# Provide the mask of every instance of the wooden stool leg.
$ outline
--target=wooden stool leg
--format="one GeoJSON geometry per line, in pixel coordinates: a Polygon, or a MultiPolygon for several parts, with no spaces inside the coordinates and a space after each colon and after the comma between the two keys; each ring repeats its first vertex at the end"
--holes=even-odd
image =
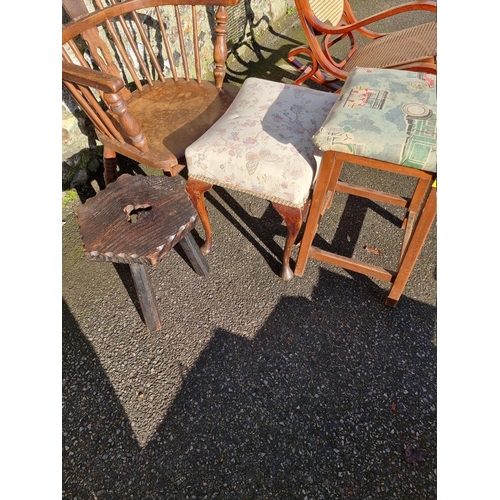
{"type": "Polygon", "coordinates": [[[287,236],[283,256],[282,263],[281,278],[286,281],[292,280],[294,274],[290,266],[290,258],[292,249],[303,222],[303,217],[304,207],[300,208],[292,207],[272,202],[273,207],[278,212],[285,222],[287,227],[287,236]]]}
{"type": "Polygon", "coordinates": [[[342,166],[342,162],[336,162],[339,164],[335,166],[336,152],[327,150],[324,154],[321,164],[320,170],[314,191],[309,212],[307,216],[306,224],[301,242],[296,264],[295,269],[295,275],[302,276],[309,256],[309,251],[318,228],[321,216],[324,211],[325,202],[327,202],[327,192],[332,183],[332,175],[338,178],[342,166]],[[334,171],[334,166],[339,167],[334,171]]]}
{"type": "Polygon", "coordinates": [[[395,279],[384,305],[392,307],[396,306],[402,293],[431,227],[436,215],[437,209],[436,188],[432,188],[422,210],[414,231],[405,252],[395,279]]]}
{"type": "Polygon", "coordinates": [[[406,213],[401,226],[403,228],[407,228],[408,218],[411,213],[416,213],[420,206],[422,200],[425,199],[425,196],[432,182],[432,178],[428,178],[424,179],[419,179],[416,186],[406,213]]]}
{"type": "Polygon", "coordinates": [[[418,212],[423,200],[425,199],[432,182],[433,182],[432,178],[426,179],[419,179],[411,200],[401,227],[405,229],[398,265],[398,269],[403,258],[410,239],[413,232],[413,228],[418,212]]]}
{"type": "Polygon", "coordinates": [[[205,258],[201,252],[193,237],[191,233],[187,233],[179,242],[190,262],[197,273],[203,276],[207,276],[209,273],[209,266],[205,258]]]}
{"type": "Polygon", "coordinates": [[[156,301],[149,276],[145,266],[142,264],[131,263],[130,266],[131,272],[141,307],[147,328],[155,331],[161,329],[161,321],[156,301]]]}

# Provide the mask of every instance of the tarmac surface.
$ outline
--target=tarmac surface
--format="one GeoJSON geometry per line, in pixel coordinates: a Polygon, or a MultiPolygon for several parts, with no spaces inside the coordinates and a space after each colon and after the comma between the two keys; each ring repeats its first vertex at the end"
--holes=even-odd
{"type": "MultiPolygon", "coordinates": [[[[278,276],[286,228],[267,201],[215,187],[206,197],[214,235],[214,248],[208,259],[211,271],[208,277],[198,276],[176,250],[149,270],[163,322],[160,332],[148,332],[142,320],[128,267],[85,260],[72,205],[63,210],[62,356],[63,376],[63,498],[79,499],[400,499],[436,499],[437,440],[436,435],[436,222],[433,226],[397,308],[383,306],[390,285],[310,259],[303,276],[284,283],[278,276]],[[408,461],[406,450],[415,450],[408,461]]],[[[396,264],[402,209],[339,195],[319,226],[318,243],[390,268],[396,264]],[[366,252],[366,247],[379,248],[381,255],[366,252]]],[[[239,84],[250,75],[291,83],[296,73],[284,60],[289,49],[303,42],[296,15],[290,13],[288,26],[259,38],[250,51],[242,47],[229,61],[228,79],[239,84]]],[[[414,183],[352,167],[345,170],[346,180],[360,178],[408,196],[414,183]]],[[[149,170],[122,162],[122,168],[153,175],[149,170]]],[[[200,222],[193,234],[200,244],[204,235],[200,222]]],[[[398,1],[377,3],[377,11],[398,1]]],[[[94,180],[84,194],[98,187],[94,180]]]]}

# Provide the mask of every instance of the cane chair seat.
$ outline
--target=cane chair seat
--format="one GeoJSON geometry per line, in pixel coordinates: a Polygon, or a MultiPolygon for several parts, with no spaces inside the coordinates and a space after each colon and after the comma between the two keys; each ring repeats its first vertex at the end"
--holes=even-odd
{"type": "Polygon", "coordinates": [[[412,63],[416,63],[427,57],[431,54],[437,55],[437,22],[430,22],[424,24],[388,34],[382,37],[373,40],[369,43],[359,47],[347,61],[343,69],[348,72],[357,67],[391,68],[412,63]]]}

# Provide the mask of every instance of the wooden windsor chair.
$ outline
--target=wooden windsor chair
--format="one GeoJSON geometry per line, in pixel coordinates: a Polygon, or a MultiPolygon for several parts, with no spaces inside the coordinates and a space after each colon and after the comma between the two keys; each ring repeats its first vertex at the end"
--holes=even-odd
{"type": "Polygon", "coordinates": [[[102,0],[94,0],[96,9],[90,12],[84,0],[63,0],[64,9],[72,21],[62,27],[62,79],[65,86],[93,124],[98,138],[104,147],[105,182],[109,183],[117,177],[116,153],[120,154],[147,166],[175,175],[183,168],[185,148],[200,136],[223,114],[238,92],[238,88],[224,82],[227,53],[226,39],[228,16],[227,7],[236,5],[240,0],[216,0],[208,2],[201,0],[126,0],[120,2],[113,0],[106,7],[102,0]],[[212,46],[212,27],[215,34],[215,41],[212,46]]]}

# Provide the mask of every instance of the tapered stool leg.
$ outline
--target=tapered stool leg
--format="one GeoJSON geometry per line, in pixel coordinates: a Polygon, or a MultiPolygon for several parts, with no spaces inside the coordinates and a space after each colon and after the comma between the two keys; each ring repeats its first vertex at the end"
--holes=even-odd
{"type": "Polygon", "coordinates": [[[179,242],[191,264],[197,273],[203,276],[207,276],[209,273],[209,265],[195,241],[191,233],[189,233],[184,236],[184,238],[179,242]]]}
{"type": "MultiPolygon", "coordinates": [[[[299,250],[295,267],[294,274],[298,276],[302,276],[308,259],[310,249],[318,228],[321,216],[324,211],[324,206],[327,199],[327,192],[329,187],[332,183],[332,176],[339,176],[340,172],[340,167],[337,172],[333,170],[337,153],[333,151],[326,151],[322,160],[320,170],[312,198],[311,204],[299,250]]],[[[341,168],[342,162],[339,163],[341,168]]]]}
{"type": "Polygon", "coordinates": [[[161,328],[161,320],[151,282],[145,266],[142,264],[132,263],[130,266],[132,276],[146,325],[149,330],[156,331],[161,328]]]}

